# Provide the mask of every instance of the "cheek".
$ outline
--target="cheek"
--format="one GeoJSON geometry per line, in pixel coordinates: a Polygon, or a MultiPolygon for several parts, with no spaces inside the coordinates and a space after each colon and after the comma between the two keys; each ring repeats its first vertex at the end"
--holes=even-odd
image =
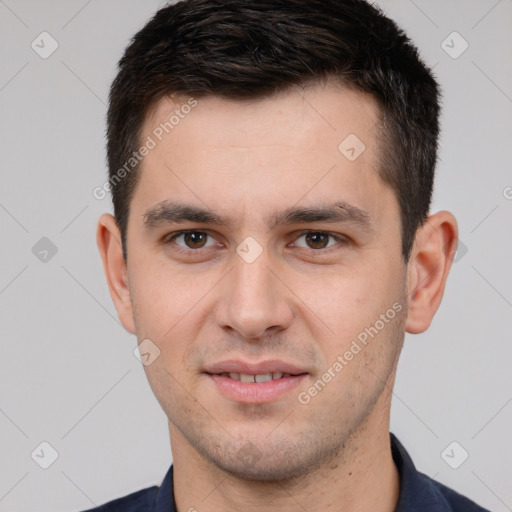
{"type": "Polygon", "coordinates": [[[336,275],[331,275],[319,280],[306,280],[302,278],[300,290],[300,297],[306,305],[310,306],[316,315],[318,323],[329,327],[332,335],[340,344],[349,341],[358,335],[365,328],[375,323],[397,301],[402,302],[402,284],[403,276],[396,269],[378,270],[375,266],[367,266],[374,271],[349,272],[341,269],[336,275]]]}
{"type": "Polygon", "coordinates": [[[208,281],[188,275],[184,275],[171,268],[165,261],[161,262],[147,258],[133,259],[133,268],[137,270],[130,277],[130,291],[134,308],[138,330],[141,334],[152,335],[159,339],[165,339],[193,309],[195,305],[208,288],[208,281]]]}
{"type": "MultiPolygon", "coordinates": [[[[187,351],[201,338],[200,331],[208,322],[209,293],[220,278],[205,272],[201,275],[184,274],[172,269],[166,264],[145,263],[133,261],[138,274],[131,276],[130,287],[137,335],[139,340],[148,338],[156,344],[160,351],[158,365],[167,369],[174,375],[183,374],[190,363],[186,357],[187,351]]],[[[146,368],[149,373],[156,370],[150,366],[146,368]]]]}
{"type": "Polygon", "coordinates": [[[314,334],[318,348],[321,352],[325,370],[335,374],[334,383],[324,395],[326,399],[330,396],[333,401],[355,406],[373,386],[377,390],[373,395],[377,396],[380,389],[380,381],[386,381],[399,351],[403,337],[403,317],[405,312],[403,286],[404,274],[398,267],[386,269],[368,265],[367,268],[374,268],[373,272],[341,272],[314,288],[304,287],[309,290],[309,296],[302,297],[305,303],[312,305],[317,316],[310,316],[309,326],[314,334]]]}

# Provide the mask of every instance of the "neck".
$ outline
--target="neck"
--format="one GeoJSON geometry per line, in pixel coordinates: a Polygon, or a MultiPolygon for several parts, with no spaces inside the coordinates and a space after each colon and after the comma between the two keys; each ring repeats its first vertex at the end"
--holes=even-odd
{"type": "Polygon", "coordinates": [[[328,508],[345,512],[361,512],[369,510],[376,512],[391,512],[395,509],[399,493],[399,476],[392,458],[389,434],[389,415],[377,425],[371,425],[372,417],[353,434],[340,452],[322,466],[303,476],[289,481],[269,482],[250,481],[228,474],[199,455],[188,443],[178,430],[170,423],[174,465],[174,492],[178,512],[215,512],[222,510],[227,512],[243,510],[247,512],[259,511],[263,508],[269,512],[305,510],[309,512],[323,511],[328,508]]]}

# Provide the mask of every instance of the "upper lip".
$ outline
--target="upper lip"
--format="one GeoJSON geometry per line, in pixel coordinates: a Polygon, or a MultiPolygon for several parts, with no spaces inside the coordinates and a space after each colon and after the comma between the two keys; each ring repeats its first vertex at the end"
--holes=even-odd
{"type": "Polygon", "coordinates": [[[226,360],[209,365],[205,368],[204,372],[211,374],[234,373],[241,373],[249,375],[257,375],[280,372],[284,374],[298,375],[308,373],[306,370],[296,365],[279,360],[267,360],[255,363],[238,360],[226,360]]]}

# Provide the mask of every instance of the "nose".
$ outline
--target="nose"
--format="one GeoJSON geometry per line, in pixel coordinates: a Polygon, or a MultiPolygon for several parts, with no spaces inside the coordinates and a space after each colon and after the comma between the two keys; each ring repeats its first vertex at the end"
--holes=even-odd
{"type": "Polygon", "coordinates": [[[223,285],[220,291],[221,295],[216,310],[216,317],[217,323],[222,329],[237,333],[241,338],[255,340],[286,329],[290,326],[293,316],[291,293],[279,277],[278,269],[272,269],[270,260],[264,252],[257,260],[249,263],[234,254],[234,266],[223,281],[223,285]]]}

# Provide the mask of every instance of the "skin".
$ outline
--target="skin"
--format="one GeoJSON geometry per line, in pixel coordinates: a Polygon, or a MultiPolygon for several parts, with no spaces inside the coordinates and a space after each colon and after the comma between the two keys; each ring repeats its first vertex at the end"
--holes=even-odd
{"type": "MultiPolygon", "coordinates": [[[[399,494],[399,481],[389,446],[389,417],[392,387],[405,332],[420,333],[427,329],[439,305],[456,246],[457,224],[450,212],[437,212],[417,232],[411,257],[407,263],[402,259],[399,208],[394,192],[376,175],[378,105],[368,95],[326,84],[251,102],[230,101],[214,97],[199,98],[197,106],[145,157],[140,178],[131,201],[127,233],[127,262],[123,258],[119,232],[113,216],[103,214],[98,225],[98,242],[111,294],[123,325],[141,341],[149,337],[161,353],[145,370],[151,387],[168,418],[174,466],[175,499],[179,510],[211,511],[296,510],[393,511],[399,494]],[[256,362],[275,358],[295,364],[307,372],[298,387],[265,404],[239,403],[224,396],[204,372],[205,366],[228,358],[256,362]],[[366,212],[369,221],[268,223],[268,219],[287,208],[325,206],[341,200],[366,212]],[[307,391],[367,327],[372,326],[395,304],[402,308],[307,405],[299,402],[298,393],[307,391]],[[148,212],[164,201],[178,201],[214,212],[229,222],[223,226],[194,221],[144,223],[148,212]],[[352,163],[337,148],[348,134],[355,134],[365,144],[366,150],[352,163]],[[235,252],[238,245],[250,235],[264,251],[250,264],[235,252]],[[172,234],[184,230],[203,231],[207,246],[199,250],[183,237],[171,240],[172,234]],[[305,230],[334,235],[312,239],[305,236],[305,230]]],[[[177,105],[165,98],[148,115],[140,140],[145,140],[155,127],[169,119],[177,105]]]]}

